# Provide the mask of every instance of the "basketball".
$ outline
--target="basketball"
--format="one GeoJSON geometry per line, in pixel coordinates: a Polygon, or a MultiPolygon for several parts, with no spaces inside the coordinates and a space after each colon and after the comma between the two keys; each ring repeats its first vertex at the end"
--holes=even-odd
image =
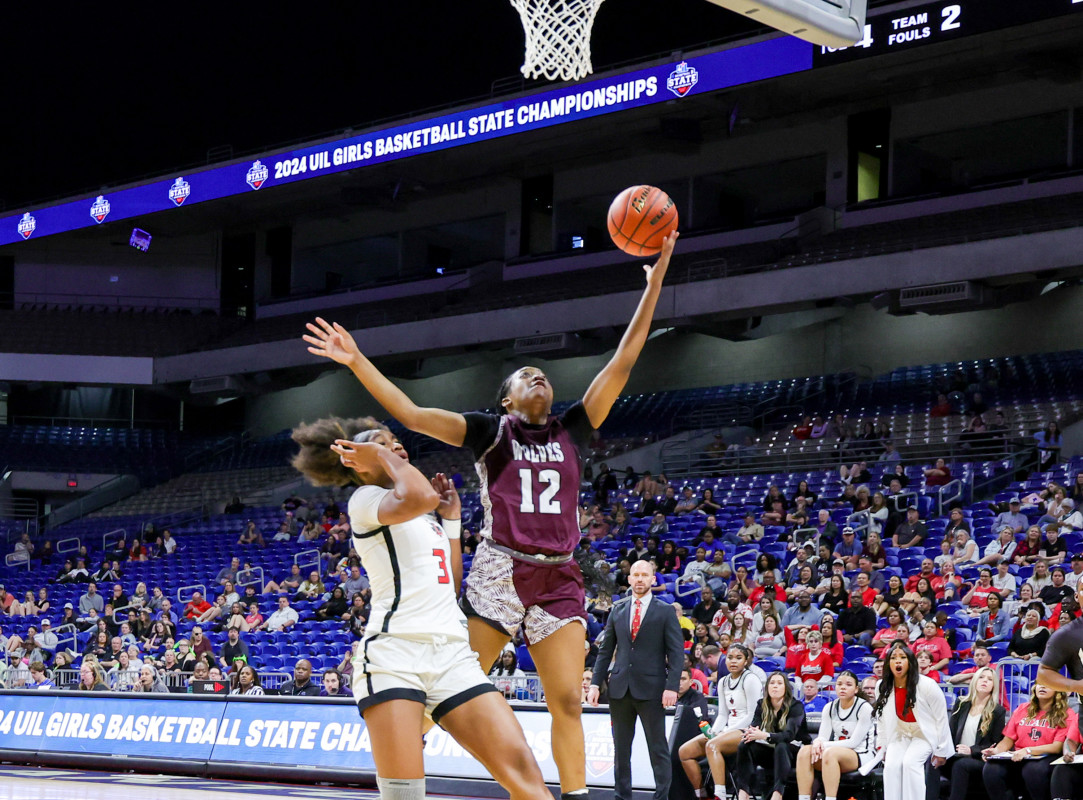
{"type": "Polygon", "coordinates": [[[674,201],[663,191],[650,185],[637,185],[625,189],[613,200],[608,213],[608,230],[613,241],[619,249],[632,256],[647,256],[660,253],[664,238],[678,227],[678,214],[674,201]]]}

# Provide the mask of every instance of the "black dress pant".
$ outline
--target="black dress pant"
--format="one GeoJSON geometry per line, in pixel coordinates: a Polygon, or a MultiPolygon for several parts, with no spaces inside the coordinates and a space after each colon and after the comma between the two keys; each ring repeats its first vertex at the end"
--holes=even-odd
{"type": "Polygon", "coordinates": [[[735,787],[738,791],[743,790],[751,794],[756,767],[761,765],[771,776],[771,786],[765,792],[765,797],[769,797],[774,791],[784,794],[786,782],[792,771],[796,750],[791,744],[785,743],[771,746],[763,742],[742,742],[738,747],[736,761],[733,771],[735,787]]]}
{"type": "Polygon", "coordinates": [[[627,694],[622,698],[616,699],[611,697],[609,705],[613,731],[614,747],[615,800],[632,800],[631,769],[632,746],[637,718],[641,721],[654,774],[655,783],[654,800],[668,800],[672,776],[672,766],[665,731],[665,714],[660,697],[649,700],[637,700],[627,694]]]}
{"type": "Polygon", "coordinates": [[[927,796],[927,800],[937,800],[940,795],[940,777],[942,776],[949,781],[950,789],[949,800],[966,800],[970,791],[979,792],[984,789],[983,778],[983,771],[985,764],[981,759],[968,756],[957,756],[948,760],[943,766],[938,769],[930,766],[928,770],[929,778],[928,785],[930,790],[927,796]]]}
{"type": "Polygon", "coordinates": [[[1075,800],[1083,797],[1083,765],[1059,765],[1053,768],[1050,787],[1050,793],[1053,800],[1075,800]]]}
{"type": "Polygon", "coordinates": [[[1050,786],[1053,756],[1047,756],[1037,759],[1029,759],[1017,762],[1005,760],[986,761],[983,770],[983,780],[990,800],[1015,800],[1019,794],[1030,800],[1050,800],[1050,786]]]}

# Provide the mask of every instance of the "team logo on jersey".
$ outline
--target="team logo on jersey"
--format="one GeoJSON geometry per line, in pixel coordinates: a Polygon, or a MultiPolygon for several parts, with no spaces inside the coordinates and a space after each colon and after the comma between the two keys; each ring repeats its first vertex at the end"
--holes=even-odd
{"type": "Polygon", "coordinates": [[[90,214],[95,221],[100,224],[109,215],[111,208],[110,202],[102,196],[98,196],[91,206],[90,214]]]}
{"type": "Polygon", "coordinates": [[[612,780],[614,748],[610,721],[606,720],[599,723],[592,732],[585,734],[586,771],[595,779],[612,780]]]}
{"type": "Polygon", "coordinates": [[[246,174],[246,183],[254,190],[259,190],[266,181],[269,173],[267,167],[258,160],[256,160],[246,174]]]}
{"type": "Polygon", "coordinates": [[[694,67],[690,67],[686,62],[681,62],[668,77],[666,87],[673,93],[679,97],[687,95],[698,82],[699,79],[698,72],[694,67]]]}
{"type": "Polygon", "coordinates": [[[189,183],[182,177],[178,177],[169,189],[168,195],[170,200],[177,206],[181,206],[190,194],[191,188],[189,183]]]}
{"type": "Polygon", "coordinates": [[[36,220],[29,212],[25,212],[23,216],[17,224],[17,230],[24,240],[28,239],[35,230],[36,228],[36,220]]]}

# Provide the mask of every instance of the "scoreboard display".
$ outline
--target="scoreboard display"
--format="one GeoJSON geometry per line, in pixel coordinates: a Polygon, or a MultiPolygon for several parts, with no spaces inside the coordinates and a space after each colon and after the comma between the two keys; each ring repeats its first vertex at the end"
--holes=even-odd
{"type": "Polygon", "coordinates": [[[815,66],[827,66],[886,54],[925,45],[939,43],[1076,13],[1083,15],[1083,0],[943,0],[923,4],[901,11],[868,18],[863,39],[851,47],[835,49],[815,45],[813,57],[815,66]]]}

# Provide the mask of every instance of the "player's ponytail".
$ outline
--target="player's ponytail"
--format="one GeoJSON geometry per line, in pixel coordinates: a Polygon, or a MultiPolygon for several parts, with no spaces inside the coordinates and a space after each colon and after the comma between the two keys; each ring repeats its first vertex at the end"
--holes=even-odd
{"type": "Polygon", "coordinates": [[[307,424],[301,424],[292,431],[291,437],[301,448],[291,461],[291,465],[301,473],[310,484],[317,486],[343,486],[359,483],[357,473],[342,464],[339,455],[329,448],[336,439],[357,440],[356,436],[369,432],[386,431],[385,427],[372,417],[346,419],[337,417],[329,417],[307,424]]]}

